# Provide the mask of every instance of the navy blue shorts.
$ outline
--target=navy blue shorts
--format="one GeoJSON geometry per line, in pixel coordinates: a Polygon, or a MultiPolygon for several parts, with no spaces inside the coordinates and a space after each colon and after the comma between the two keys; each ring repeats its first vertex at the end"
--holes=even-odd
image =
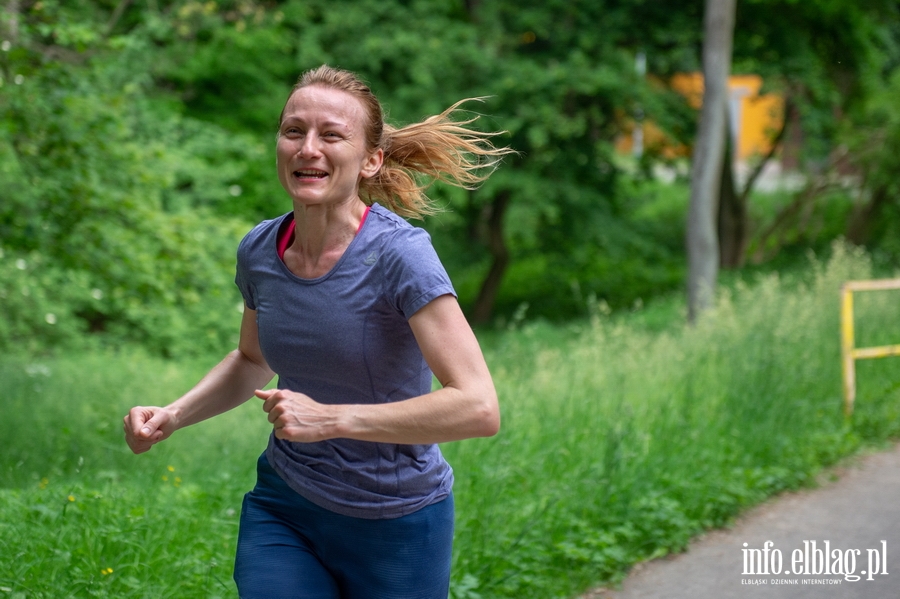
{"type": "Polygon", "coordinates": [[[452,496],[408,515],[396,519],[372,520],[340,515],[315,505],[292,490],[271,467],[263,454],[259,460],[257,485],[243,500],[234,576],[241,599],[447,599],[449,588],[454,512],[452,496]]]}

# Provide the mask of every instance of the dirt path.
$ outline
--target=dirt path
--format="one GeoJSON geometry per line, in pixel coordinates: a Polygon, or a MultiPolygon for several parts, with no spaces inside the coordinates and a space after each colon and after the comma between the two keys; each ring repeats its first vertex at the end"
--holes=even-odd
{"type": "Polygon", "coordinates": [[[694,542],[686,553],[638,565],[618,590],[598,589],[580,599],[806,599],[811,598],[872,599],[900,599],[900,445],[895,445],[891,450],[858,458],[833,472],[838,480],[824,483],[816,489],[783,495],[753,510],[737,521],[731,529],[712,532],[694,542]],[[827,572],[819,566],[830,553],[827,572]],[[769,563],[768,573],[762,574],[761,561],[769,563]],[[773,574],[781,557],[781,574],[773,574]],[[763,553],[766,541],[771,541],[767,553],[763,553]]]}

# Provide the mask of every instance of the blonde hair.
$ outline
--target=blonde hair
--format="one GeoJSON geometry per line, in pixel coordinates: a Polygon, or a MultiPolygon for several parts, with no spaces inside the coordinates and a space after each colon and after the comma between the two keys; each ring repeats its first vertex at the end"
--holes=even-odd
{"type": "Polygon", "coordinates": [[[455,103],[439,115],[429,117],[420,122],[397,128],[385,123],[382,106],[369,87],[351,72],[324,65],[301,74],[290,95],[304,87],[319,86],[341,90],[359,99],[366,115],[364,127],[367,150],[371,152],[381,149],[384,154],[383,165],[377,174],[360,182],[360,196],[367,205],[378,201],[394,212],[405,217],[420,217],[440,211],[424,192],[436,179],[466,189],[473,189],[491,174],[503,156],[515,152],[508,147],[494,147],[491,139],[503,132],[487,133],[468,128],[479,116],[456,120],[461,105],[469,101],[479,101],[483,98],[468,98],[455,103]]]}

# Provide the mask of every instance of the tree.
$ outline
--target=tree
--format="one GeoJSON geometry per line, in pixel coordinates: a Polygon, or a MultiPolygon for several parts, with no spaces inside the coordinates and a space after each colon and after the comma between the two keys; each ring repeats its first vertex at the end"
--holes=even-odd
{"type": "Polygon", "coordinates": [[[900,53],[892,56],[884,77],[870,83],[875,88],[844,131],[841,138],[849,145],[851,166],[859,176],[861,196],[847,219],[845,233],[849,242],[880,249],[883,257],[889,257],[894,264],[900,255],[900,243],[897,239],[897,231],[900,221],[900,184],[897,174],[900,169],[900,110],[897,106],[896,99],[900,90],[900,53]]]}
{"type": "Polygon", "coordinates": [[[883,133],[871,127],[871,108],[884,100],[877,99],[897,65],[897,25],[900,14],[897,4],[888,0],[797,2],[782,0],[743,0],[737,10],[733,65],[736,71],[762,75],[767,90],[777,92],[785,99],[783,127],[774,133],[773,151],[782,139],[793,139],[792,163],[808,176],[807,185],[776,213],[763,216],[754,232],[747,220],[749,193],[758,170],[771,155],[763,157],[741,192],[724,184],[720,211],[720,236],[722,267],[739,267],[749,246],[755,263],[771,257],[786,246],[807,247],[815,243],[826,247],[833,236],[841,234],[843,223],[850,222],[847,233],[852,239],[862,230],[858,225],[879,211],[867,209],[879,205],[881,195],[868,188],[862,195],[877,201],[853,208],[853,214],[842,214],[828,197],[840,194],[850,166],[860,175],[865,189],[872,180],[864,163],[882,154],[890,162],[888,146],[871,143],[883,133]],[[749,237],[740,243],[741,230],[749,237]]]}
{"type": "Polygon", "coordinates": [[[727,106],[728,98],[727,81],[730,70],[736,5],[736,0],[706,0],[705,8],[703,54],[704,92],[696,143],[693,152],[691,180],[691,196],[687,225],[688,278],[687,289],[689,321],[694,321],[700,312],[712,306],[716,283],[719,257],[716,228],[716,215],[727,132],[727,106]]]}
{"type": "MultiPolygon", "coordinates": [[[[490,254],[488,273],[479,288],[472,319],[483,322],[489,319],[498,296],[506,295],[504,310],[517,308],[508,301],[513,295],[548,314],[548,297],[558,298],[574,288],[564,312],[570,314],[584,313],[583,298],[592,295],[622,305],[623,288],[634,285],[616,264],[621,259],[663,265],[665,252],[628,220],[629,205],[622,190],[625,173],[615,158],[614,142],[638,104],[659,123],[670,124],[683,101],[663,87],[650,84],[633,70],[635,52],[645,49],[658,69],[683,70],[689,65],[690,53],[683,50],[692,35],[693,3],[676,2],[662,8],[655,3],[557,0],[548,2],[479,2],[477,24],[478,42],[487,58],[487,77],[479,84],[483,92],[496,96],[496,122],[510,131],[510,145],[522,154],[508,163],[502,173],[475,195],[473,203],[482,208],[465,211],[469,218],[481,218],[481,227],[469,222],[468,229],[481,230],[490,254]]],[[[644,269],[646,290],[671,276],[644,269]]]]}

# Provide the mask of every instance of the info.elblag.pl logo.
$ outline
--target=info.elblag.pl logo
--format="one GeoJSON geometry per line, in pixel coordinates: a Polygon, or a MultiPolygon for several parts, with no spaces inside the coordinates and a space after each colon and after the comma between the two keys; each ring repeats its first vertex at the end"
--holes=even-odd
{"type": "Polygon", "coordinates": [[[887,575],[887,542],[882,539],[880,548],[849,549],[832,548],[829,540],[825,540],[821,545],[816,540],[803,540],[803,548],[796,548],[791,551],[788,563],[781,550],[775,547],[773,541],[766,541],[761,548],[749,548],[747,543],[743,543],[743,576],[843,576],[843,580],[856,583],[865,575],[865,580],[874,580],[878,576],[887,575]],[[862,566],[866,566],[864,570],[856,570],[862,566]]]}

